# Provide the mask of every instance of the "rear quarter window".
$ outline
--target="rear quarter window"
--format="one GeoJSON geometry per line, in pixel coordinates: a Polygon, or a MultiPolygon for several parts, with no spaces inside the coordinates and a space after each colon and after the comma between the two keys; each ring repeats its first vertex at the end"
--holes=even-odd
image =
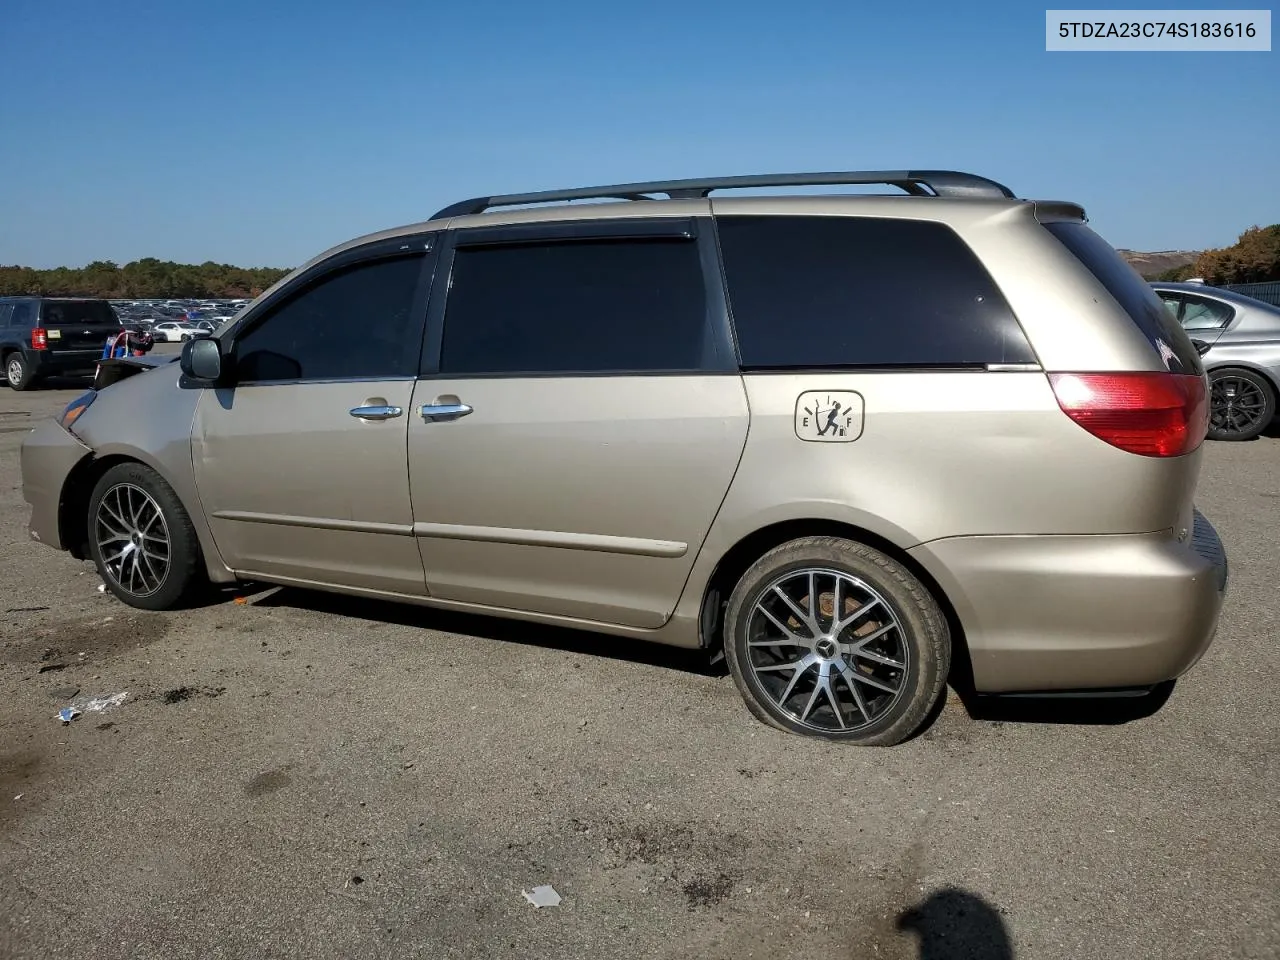
{"type": "Polygon", "coordinates": [[[1203,372],[1203,365],[1191,339],[1151,286],[1127,263],[1115,249],[1083,222],[1075,221],[1048,222],[1045,227],[1080,261],[1107,290],[1142,332],[1170,372],[1200,376],[1203,372]]]}
{"type": "Polygon", "coordinates": [[[857,367],[944,367],[1036,362],[1036,358],[1008,303],[973,251],[950,227],[934,221],[830,216],[745,216],[717,217],[717,226],[742,367],[749,369],[857,367]]]}

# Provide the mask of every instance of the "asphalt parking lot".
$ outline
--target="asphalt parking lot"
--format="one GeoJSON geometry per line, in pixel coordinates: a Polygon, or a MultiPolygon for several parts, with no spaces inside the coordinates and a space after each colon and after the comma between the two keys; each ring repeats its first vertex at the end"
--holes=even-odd
{"type": "Polygon", "coordinates": [[[1232,590],[1215,646],[1163,703],[1116,713],[1093,703],[1017,710],[968,709],[954,697],[926,734],[896,749],[840,748],[778,733],[751,719],[728,677],[683,654],[607,638],[297,591],[257,588],[191,612],[143,615],[98,592],[93,568],[27,539],[18,447],[33,420],[56,413],[79,389],[0,390],[0,956],[12,958],[482,957],[1273,958],[1280,954],[1280,744],[1279,433],[1245,444],[1209,444],[1198,499],[1230,551],[1232,590]],[[123,693],[125,702],[62,725],[55,715],[71,698],[123,693]],[[564,898],[557,908],[534,909],[521,892],[548,883],[564,898]]]}

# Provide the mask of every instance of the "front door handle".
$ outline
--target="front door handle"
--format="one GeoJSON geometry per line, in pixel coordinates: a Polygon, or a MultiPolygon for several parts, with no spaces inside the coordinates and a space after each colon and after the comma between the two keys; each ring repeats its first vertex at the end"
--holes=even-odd
{"type": "Polygon", "coordinates": [[[348,413],[353,417],[368,421],[379,421],[400,417],[404,411],[398,406],[389,405],[385,403],[373,403],[353,408],[348,413]]]}
{"type": "Polygon", "coordinates": [[[443,403],[424,404],[419,411],[425,422],[444,422],[456,420],[473,412],[473,408],[467,404],[459,402],[443,403]]]}

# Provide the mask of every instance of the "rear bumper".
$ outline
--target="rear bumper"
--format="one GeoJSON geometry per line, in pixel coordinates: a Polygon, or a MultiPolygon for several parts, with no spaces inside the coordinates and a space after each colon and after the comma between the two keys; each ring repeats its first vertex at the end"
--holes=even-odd
{"type": "Polygon", "coordinates": [[[104,345],[97,348],[56,350],[31,350],[26,354],[31,362],[31,368],[36,375],[41,376],[76,373],[81,374],[92,373],[102,356],[104,345]]]}
{"type": "Polygon", "coordinates": [[[954,605],[966,635],[977,692],[988,693],[1102,689],[1152,685],[1179,677],[1194,665],[1212,642],[1228,585],[1227,555],[1213,526],[1197,510],[1192,535],[1180,543],[1171,533],[1123,536],[960,537],[930,542],[909,551],[937,580],[954,605]]]}
{"type": "Polygon", "coordinates": [[[91,450],[51,419],[35,427],[22,444],[20,457],[21,461],[23,496],[32,509],[28,526],[31,538],[59,549],[68,549],[61,539],[60,522],[61,502],[67,479],[71,472],[83,459],[93,455],[91,450]]]}

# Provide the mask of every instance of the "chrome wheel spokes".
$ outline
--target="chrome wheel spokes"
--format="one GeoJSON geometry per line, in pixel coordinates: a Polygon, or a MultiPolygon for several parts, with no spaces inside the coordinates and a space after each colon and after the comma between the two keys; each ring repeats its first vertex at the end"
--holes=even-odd
{"type": "Polygon", "coordinates": [[[788,573],[766,586],[755,603],[749,619],[747,644],[749,665],[757,684],[784,714],[804,726],[824,732],[856,730],[882,717],[898,701],[904,690],[910,654],[897,613],[875,589],[857,577],[834,569],[812,568],[788,573]]]}
{"type": "Polygon", "coordinates": [[[168,528],[161,508],[148,492],[135,484],[122,483],[108,489],[100,501],[95,519],[95,536],[100,556],[107,575],[124,591],[138,597],[149,596],[159,590],[169,572],[172,550],[168,528]]]}
{"type": "Polygon", "coordinates": [[[1255,427],[1266,409],[1266,399],[1258,385],[1246,378],[1235,376],[1223,376],[1213,381],[1211,387],[1211,425],[1216,431],[1233,435],[1247,433],[1255,427]]]}

